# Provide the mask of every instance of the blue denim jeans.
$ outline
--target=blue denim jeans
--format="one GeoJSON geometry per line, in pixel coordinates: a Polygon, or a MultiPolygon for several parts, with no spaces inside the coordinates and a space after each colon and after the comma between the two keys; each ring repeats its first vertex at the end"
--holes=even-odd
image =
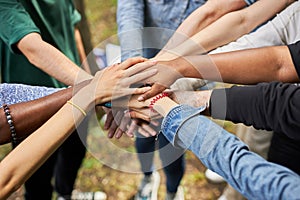
{"type": "Polygon", "coordinates": [[[165,44],[185,18],[189,16],[193,11],[205,3],[207,0],[118,0],[117,16],[118,30],[118,34],[121,46],[122,54],[122,61],[130,57],[138,56],[151,57],[155,55],[155,51],[160,50],[165,44]],[[144,27],[152,27],[148,29],[144,29],[144,27]]]}
{"type": "Polygon", "coordinates": [[[248,147],[235,136],[229,133],[221,127],[210,120],[206,117],[199,114],[204,110],[204,107],[198,108],[194,108],[184,105],[173,108],[163,120],[161,131],[165,136],[175,147],[192,151],[205,166],[219,174],[232,186],[247,198],[252,199],[300,199],[300,176],[289,169],[280,165],[269,162],[265,160],[261,157],[254,153],[249,151],[248,147]]]}
{"type": "MultiPolygon", "coordinates": [[[[147,0],[143,1],[139,0],[118,0],[118,9],[117,16],[119,40],[120,40],[122,52],[122,60],[135,56],[141,56],[149,58],[154,57],[165,44],[185,18],[200,6],[204,4],[207,0],[147,0]],[[143,29],[143,27],[157,27],[157,29],[143,29]]],[[[182,150],[173,148],[162,134],[158,139],[159,154],[163,165],[166,178],[166,186],[168,192],[176,192],[184,173],[185,164],[182,150]]],[[[136,140],[136,146],[142,170],[145,175],[151,174],[153,169],[153,153],[156,147],[155,137],[144,138],[140,135],[136,140]]]]}
{"type": "Polygon", "coordinates": [[[163,169],[166,176],[166,187],[168,192],[174,193],[176,192],[182,178],[184,174],[185,169],[184,152],[182,149],[174,148],[165,137],[163,134],[159,135],[157,141],[155,137],[151,137],[145,138],[141,136],[136,138],[136,147],[141,165],[142,171],[146,176],[152,174],[153,167],[153,158],[156,146],[158,146],[158,150],[160,158],[162,162],[163,169]]]}

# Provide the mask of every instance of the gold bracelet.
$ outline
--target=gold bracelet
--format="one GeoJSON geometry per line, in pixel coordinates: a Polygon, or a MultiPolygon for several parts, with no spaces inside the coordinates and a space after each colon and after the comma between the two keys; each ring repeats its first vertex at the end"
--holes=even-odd
{"type": "Polygon", "coordinates": [[[88,115],[86,113],[82,108],[71,101],[67,101],[67,103],[68,103],[75,107],[85,116],[88,115]]]}

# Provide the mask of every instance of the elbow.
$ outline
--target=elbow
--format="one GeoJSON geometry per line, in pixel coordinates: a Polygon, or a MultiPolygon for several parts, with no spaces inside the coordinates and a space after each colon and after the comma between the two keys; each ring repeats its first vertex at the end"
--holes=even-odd
{"type": "Polygon", "coordinates": [[[44,42],[41,37],[38,33],[30,33],[21,39],[17,44],[18,49],[21,51],[31,64],[36,65],[37,61],[39,57],[40,50],[43,45],[44,42]]]}
{"type": "Polygon", "coordinates": [[[299,80],[300,80],[297,72],[294,63],[290,54],[287,46],[283,46],[276,48],[277,59],[276,76],[276,80],[280,81],[281,82],[285,82],[292,83],[299,82],[299,80]]]}
{"type": "Polygon", "coordinates": [[[206,16],[203,18],[207,19],[211,19],[208,21],[215,21],[227,13],[229,12],[223,8],[218,2],[212,1],[207,1],[203,6],[198,9],[200,11],[196,13],[202,16],[206,16]]]}
{"type": "Polygon", "coordinates": [[[292,83],[299,82],[299,78],[296,71],[294,66],[292,65],[287,65],[283,66],[279,66],[276,73],[276,78],[274,78],[280,82],[288,83],[292,83]]]}

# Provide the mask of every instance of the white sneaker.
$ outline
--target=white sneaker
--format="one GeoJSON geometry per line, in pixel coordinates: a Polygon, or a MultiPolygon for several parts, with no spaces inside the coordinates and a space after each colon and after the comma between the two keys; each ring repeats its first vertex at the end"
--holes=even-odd
{"type": "Polygon", "coordinates": [[[102,191],[92,192],[80,192],[76,190],[73,190],[71,198],[73,200],[105,200],[107,199],[107,195],[103,192],[102,191]]]}
{"type": "Polygon", "coordinates": [[[176,193],[175,194],[173,193],[169,193],[167,192],[165,200],[184,200],[184,192],[183,187],[179,186],[176,193]]]}
{"type": "Polygon", "coordinates": [[[220,183],[225,182],[224,178],[216,173],[208,169],[205,171],[205,175],[208,180],[213,183],[220,183]]]}
{"type": "Polygon", "coordinates": [[[135,196],[134,200],[157,200],[158,189],[159,187],[160,181],[160,177],[159,173],[155,171],[149,176],[144,176],[144,177],[141,182],[139,187],[138,192],[135,196]]]}

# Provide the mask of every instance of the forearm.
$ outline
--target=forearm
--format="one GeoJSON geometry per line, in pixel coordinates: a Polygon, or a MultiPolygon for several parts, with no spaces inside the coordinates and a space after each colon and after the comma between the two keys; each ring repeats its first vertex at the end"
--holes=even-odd
{"type": "MultiPolygon", "coordinates": [[[[0,199],[6,199],[10,194],[21,186],[48,158],[65,140],[73,131],[75,128],[77,123],[80,123],[84,117],[83,113],[72,105],[67,103],[52,117],[42,126],[38,129],[19,145],[0,162],[0,176],[2,177],[0,180],[0,199]]],[[[86,86],[84,90],[81,90],[69,101],[76,102],[86,113],[93,107],[94,99],[91,94],[93,87],[86,86]]]]}
{"type": "Polygon", "coordinates": [[[26,56],[31,63],[39,68],[51,76],[64,83],[67,85],[74,85],[84,80],[92,78],[92,76],[80,68],[58,50],[49,44],[45,42],[41,39],[40,35],[36,33],[31,33],[21,39],[17,46],[22,53],[26,56]]]}
{"type": "Polygon", "coordinates": [[[228,83],[245,84],[255,84],[261,82],[277,81],[288,82],[299,82],[299,78],[297,74],[289,51],[286,46],[279,46],[277,47],[270,47],[238,51],[211,55],[193,56],[176,59],[170,62],[165,62],[166,64],[171,66],[185,77],[202,78],[208,80],[219,81],[228,83]]]}
{"type": "Polygon", "coordinates": [[[223,90],[215,90],[211,98],[211,111],[212,117],[219,119],[224,119],[232,121],[236,123],[243,123],[247,125],[253,125],[255,128],[260,129],[271,130],[278,133],[282,133],[293,139],[298,140],[300,139],[299,134],[299,124],[298,115],[300,107],[299,102],[299,95],[300,91],[298,86],[294,84],[285,84],[277,82],[258,84],[257,86],[249,87],[234,87],[223,90]],[[220,112],[225,106],[226,112],[220,112]]]}
{"type": "Polygon", "coordinates": [[[211,51],[216,48],[229,43],[237,39],[243,35],[250,32],[255,28],[271,18],[277,13],[286,7],[286,6],[293,1],[281,0],[274,6],[273,1],[269,0],[261,0],[248,7],[244,9],[228,13],[192,37],[184,43],[173,49],[170,50],[178,55],[193,55],[211,51]],[[264,11],[268,8],[268,12],[264,11]]]}
{"type": "MultiPolygon", "coordinates": [[[[65,89],[44,97],[34,100],[26,102],[18,103],[9,106],[13,120],[14,125],[17,133],[17,138],[24,138],[31,134],[43,124],[61,108],[72,96],[77,90],[87,85],[89,81],[86,81],[79,84],[72,88],[65,89]]],[[[1,109],[0,118],[0,144],[8,143],[11,139],[10,133],[10,129],[5,116],[3,109],[1,109]]]]}
{"type": "Polygon", "coordinates": [[[174,146],[182,148],[187,148],[193,152],[199,160],[201,160],[205,166],[221,175],[231,185],[249,199],[292,199],[296,197],[300,190],[299,184],[300,180],[299,176],[287,168],[268,162],[259,156],[250,151],[245,144],[216,124],[200,114],[204,108],[197,109],[185,106],[179,106],[172,109],[165,118],[162,124],[162,132],[166,137],[174,146]]]}
{"type": "Polygon", "coordinates": [[[172,50],[174,48],[198,33],[217,20],[225,14],[242,8],[246,6],[245,0],[216,0],[208,0],[205,4],[201,6],[197,9],[185,20],[181,24],[160,53],[155,57],[160,60],[161,59],[167,59],[167,55],[162,55],[164,51],[172,50]]]}

